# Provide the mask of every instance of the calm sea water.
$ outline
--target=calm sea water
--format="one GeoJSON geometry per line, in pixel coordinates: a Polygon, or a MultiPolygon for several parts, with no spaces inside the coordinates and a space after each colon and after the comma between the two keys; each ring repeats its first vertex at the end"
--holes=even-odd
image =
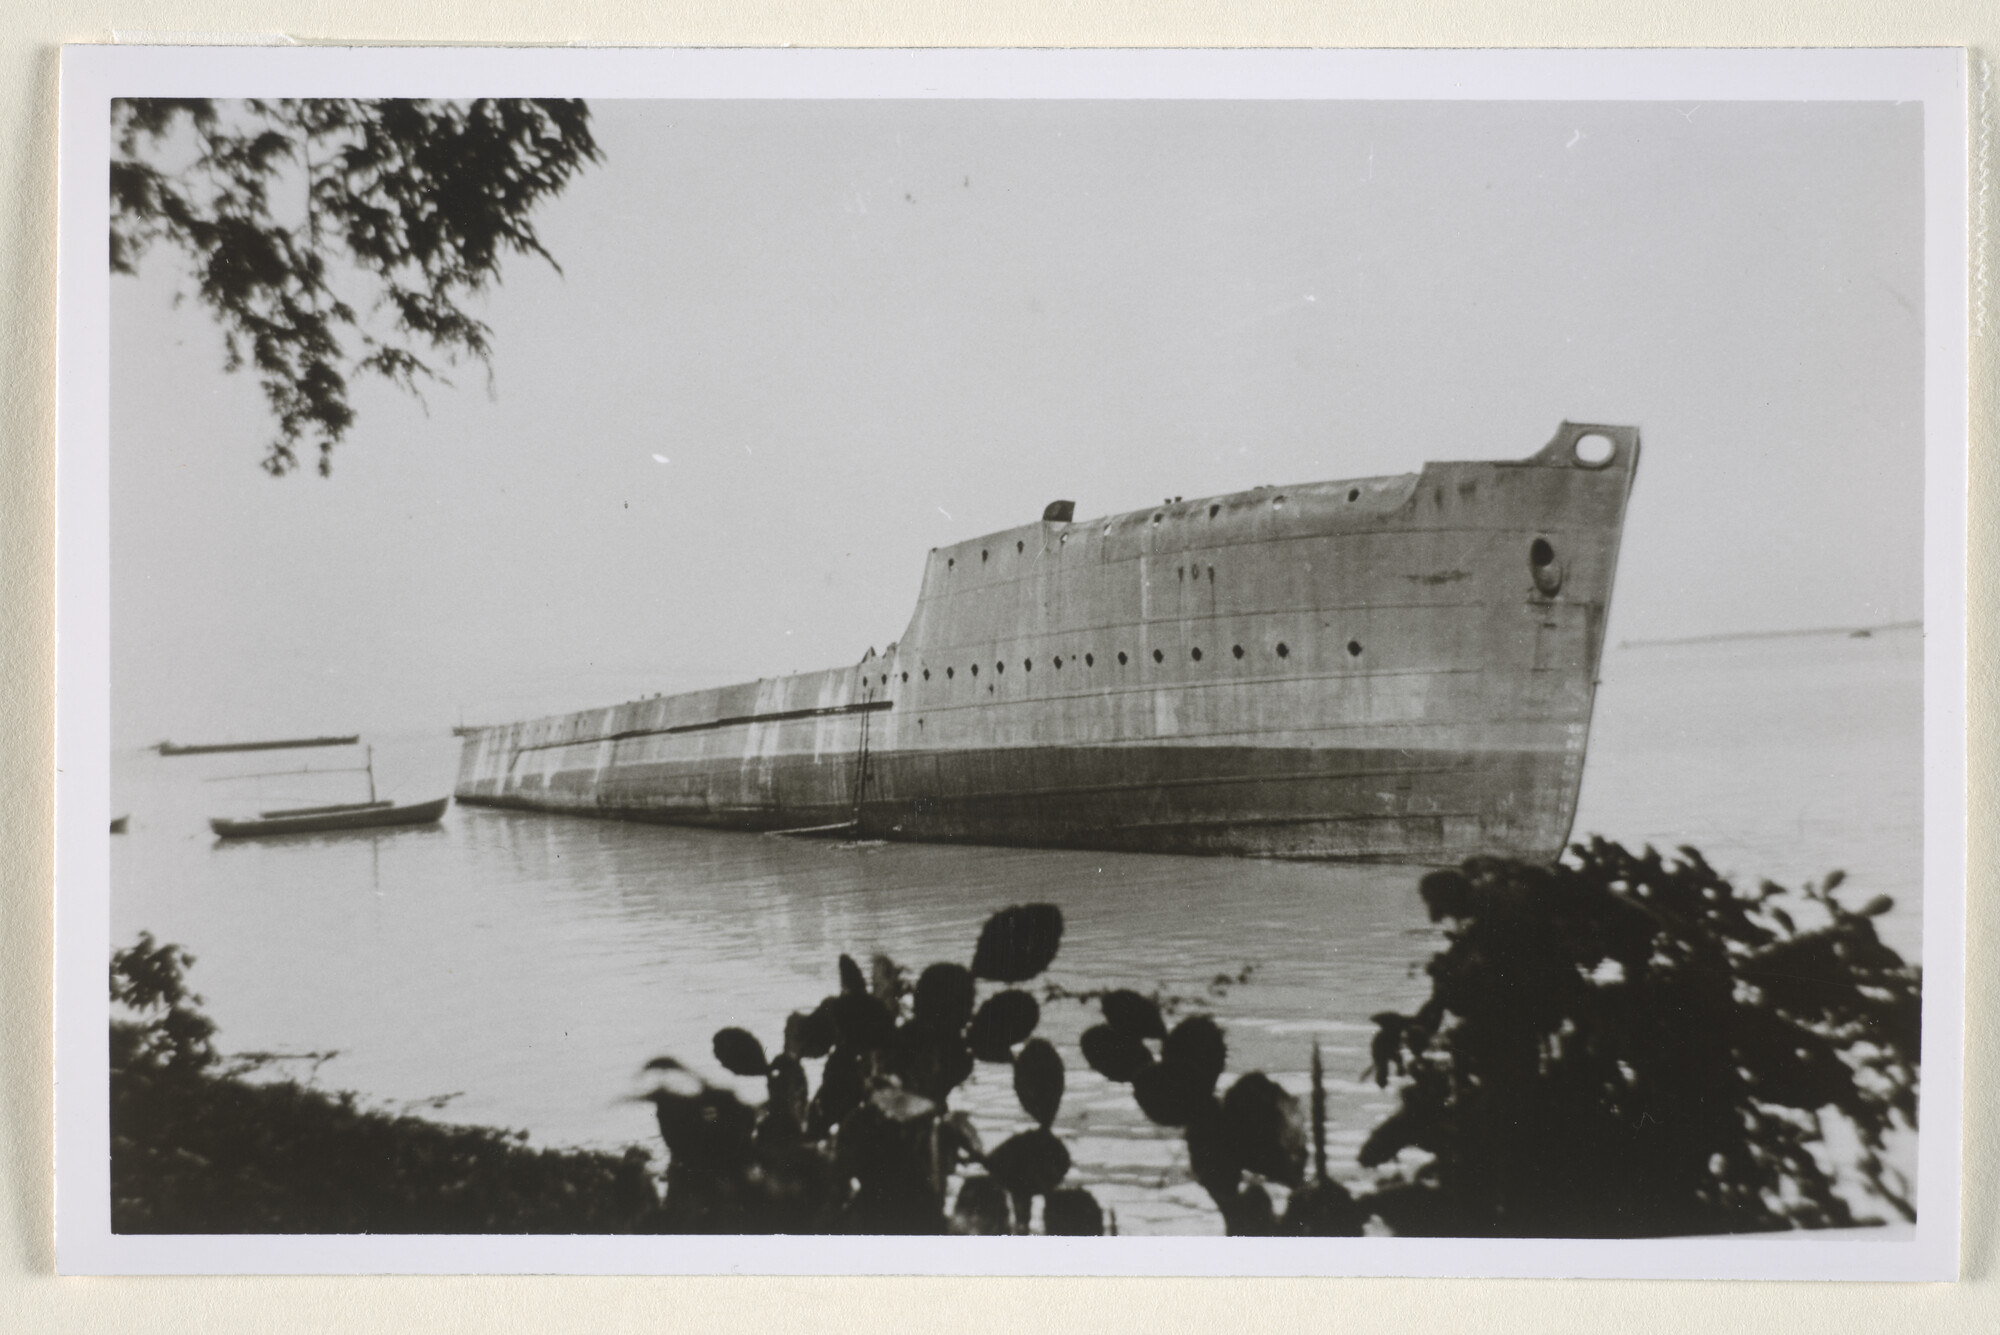
{"type": "MultiPolygon", "coordinates": [[[[1069,927],[1049,979],[1071,989],[1124,985],[1181,996],[1225,1025],[1232,1072],[1261,1069],[1303,1094],[1313,1039],[1325,1051],[1333,1159],[1355,1181],[1354,1152],[1393,1101],[1362,1078],[1372,1012],[1422,1003],[1422,964],[1442,942],[1415,894],[1419,871],[1127,855],[806,841],[453,807],[440,828],[224,844],[209,835],[207,816],[285,804],[353,800],[366,782],[354,773],[211,783],[247,771],[355,764],[349,751],[163,759],[151,753],[113,757],[113,810],[131,813],[130,833],[112,840],[114,944],[147,930],[196,954],[193,980],[228,1052],[338,1053],[287,1069],[380,1106],[527,1131],[541,1145],[660,1148],[638,1070],[651,1056],[674,1055],[723,1082],[708,1045],[717,1027],[742,1024],[776,1048],[785,1015],[836,989],[836,956],[885,953],[914,970],[939,959],[968,961],[981,922],[996,908],[1033,899],[1060,904],[1069,927]]],[[[1856,900],[1887,892],[1898,906],[1881,924],[1892,944],[1914,959],[1921,935],[1921,636],[1893,631],[1863,640],[1830,637],[1609,650],[1576,828],[1637,845],[1696,845],[1723,871],[1790,884],[1842,867],[1856,900]]],[[[1060,999],[1044,1006],[1042,1031],[1065,1054],[1070,1080],[1056,1128],[1125,1232],[1220,1232],[1219,1218],[1187,1175],[1183,1145],[1139,1116],[1128,1093],[1091,1073],[1074,1046],[1096,1009],[1060,999]]],[[[378,739],[374,760],[383,795],[414,801],[450,791],[458,744],[447,735],[378,739]]],[[[1025,1126],[1004,1068],[981,1066],[962,1094],[990,1144],[1025,1126]]]]}

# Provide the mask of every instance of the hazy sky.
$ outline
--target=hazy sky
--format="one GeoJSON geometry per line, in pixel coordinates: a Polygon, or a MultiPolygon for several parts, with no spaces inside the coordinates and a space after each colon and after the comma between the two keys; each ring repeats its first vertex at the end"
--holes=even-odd
{"type": "Polygon", "coordinates": [[[903,633],[928,547],[1036,519],[1049,499],[1074,498],[1080,518],[1251,486],[1412,471],[1428,460],[1523,457],[1567,419],[1638,423],[1645,432],[1609,632],[1616,639],[1913,620],[1922,610],[1922,108],[1913,104],[594,102],[605,158],[538,219],[564,274],[518,259],[480,310],[496,331],[492,378],[473,365],[419,402],[370,383],[331,477],[269,478],[256,467],[272,428],[254,379],[223,374],[219,333],[194,302],[175,308],[176,256],[156,252],[140,279],[113,279],[112,526],[113,739],[116,744],[488,722],[853,660],[903,633]]]}

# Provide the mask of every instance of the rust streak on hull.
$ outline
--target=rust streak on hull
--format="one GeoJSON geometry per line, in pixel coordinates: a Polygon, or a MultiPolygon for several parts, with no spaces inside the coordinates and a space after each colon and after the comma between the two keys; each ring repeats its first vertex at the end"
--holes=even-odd
{"type": "Polygon", "coordinates": [[[457,791],[461,802],[756,831],[830,825],[878,838],[1271,857],[1444,862],[1483,852],[1549,860],[1565,846],[1574,813],[1624,513],[1640,445],[1636,428],[1565,424],[1544,450],[1520,462],[1431,464],[1416,474],[1250,491],[1078,523],[1059,517],[931,552],[916,613],[898,644],[858,665],[484,729],[465,740],[457,791]],[[1608,458],[1580,455],[1585,437],[1606,441],[1608,458]]]}

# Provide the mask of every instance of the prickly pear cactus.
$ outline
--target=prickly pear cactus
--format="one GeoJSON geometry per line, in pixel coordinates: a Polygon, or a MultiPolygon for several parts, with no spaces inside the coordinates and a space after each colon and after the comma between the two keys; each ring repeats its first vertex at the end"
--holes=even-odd
{"type": "Polygon", "coordinates": [[[1046,1231],[1069,1234],[1102,1233],[1105,1214],[1086,1189],[1064,1185],[1073,1161],[1053,1127],[1065,1090],[1065,1062],[1052,1044],[1034,1035],[1041,1017],[1037,999],[1016,986],[1044,973],[1060,948],[1064,918],[1054,905],[1030,904],[1004,909],[985,922],[969,964],[933,963],[910,984],[907,973],[885,956],[875,956],[867,972],[847,954],[838,960],[839,990],[812,1009],[789,1015],[776,1056],[750,1030],[728,1026],[713,1036],[714,1060],[734,1076],[765,1078],[767,1099],[760,1109],[747,1106],[732,1091],[709,1085],[670,1057],[648,1065],[663,1077],[651,1094],[670,1154],[666,1212],[683,1230],[751,1232],[999,1233],[1028,1232],[1039,1197],[1046,1231]],[[969,1116],[949,1103],[979,1062],[1011,1066],[1016,1096],[1036,1126],[987,1150],[969,1116]],[[823,1062],[814,1089],[806,1062],[823,1062]]]}
{"type": "Polygon", "coordinates": [[[1136,992],[1117,989],[1098,999],[1105,1022],[1085,1030],[1079,1042],[1086,1061],[1106,1080],[1131,1084],[1136,1105],[1155,1124],[1184,1131],[1191,1171],[1217,1205],[1232,1236],[1290,1233],[1358,1235],[1362,1221],[1349,1193],[1325,1174],[1323,1109],[1317,1046],[1314,1050],[1314,1170],[1309,1181],[1307,1129],[1295,1097],[1258,1071],[1239,1077],[1219,1096],[1217,1090],[1227,1063],[1227,1043],[1221,1027],[1208,1015],[1190,1015],[1169,1030],[1158,1003],[1136,992]],[[1282,1218],[1276,1213],[1266,1182],[1290,1189],[1288,1208],[1282,1218]]]}

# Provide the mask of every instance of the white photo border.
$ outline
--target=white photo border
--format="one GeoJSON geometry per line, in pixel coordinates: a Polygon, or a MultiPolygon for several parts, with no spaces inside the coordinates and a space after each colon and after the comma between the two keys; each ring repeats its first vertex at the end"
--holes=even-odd
{"type": "Polygon", "coordinates": [[[69,46],[62,53],[59,160],[56,805],[56,1213],[58,1270],[66,1274],[801,1274],[1379,1276],[1949,1280],[1958,1273],[1965,959],[1968,436],[1967,86],[1965,54],[1958,49],[1434,51],[705,50],[538,48],[69,46]],[[817,99],[1129,99],[1912,101],[1924,104],[1925,203],[1924,1104],[1917,1172],[1919,1217],[1913,1228],[1665,1240],[1056,1238],[857,1238],[622,1236],[137,1236],[110,1232],[106,960],[109,952],[109,302],[107,161],[112,97],[470,97],[817,99]]]}

